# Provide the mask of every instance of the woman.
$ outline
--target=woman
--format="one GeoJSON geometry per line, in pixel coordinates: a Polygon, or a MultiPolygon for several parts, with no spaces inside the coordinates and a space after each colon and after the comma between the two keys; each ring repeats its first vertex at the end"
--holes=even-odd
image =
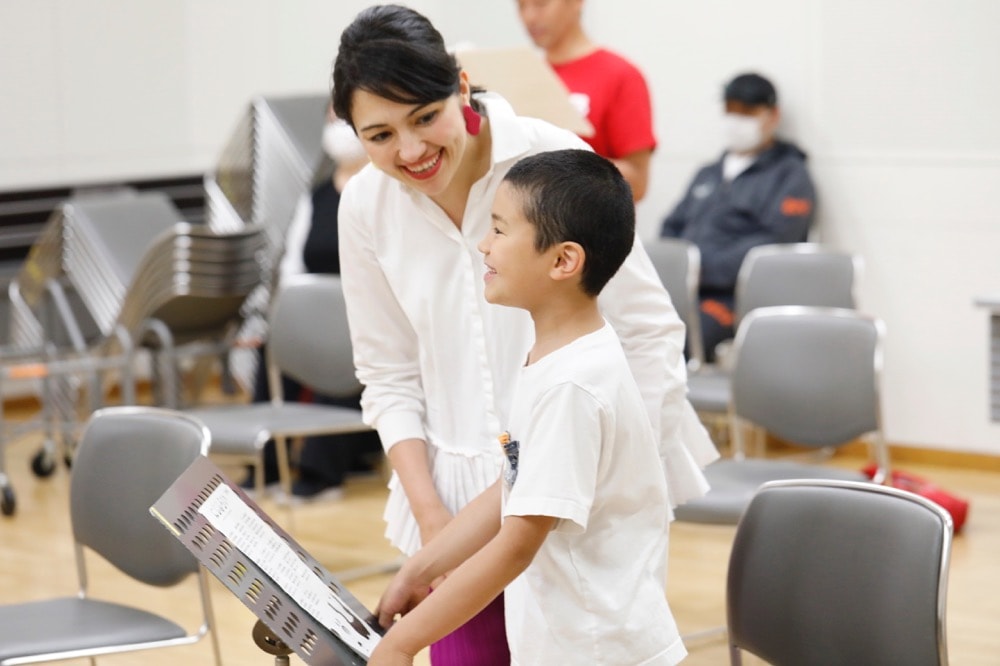
{"type": "MultiPolygon", "coordinates": [[[[483,297],[483,257],[475,247],[491,225],[490,208],[502,176],[519,158],[546,150],[587,147],[579,137],[539,120],[518,117],[500,96],[475,91],[434,28],[420,13],[388,4],[363,10],[343,33],[333,72],[333,103],[336,114],[353,125],[372,162],[345,187],[340,206],[341,270],[359,378],[366,388],[361,401],[367,421],[377,429],[394,470],[385,514],[388,539],[407,554],[430,540],[462,506],[496,480],[503,456],[496,442],[509,409],[512,380],[532,343],[532,325],[524,311],[488,305],[483,297]]],[[[657,433],[674,504],[704,492],[706,486],[698,468],[717,455],[685,398],[684,329],[638,239],[627,262],[601,295],[602,312],[620,336],[657,433]]],[[[433,664],[510,664],[504,638],[501,597],[472,622],[430,648],[433,664]]]]}

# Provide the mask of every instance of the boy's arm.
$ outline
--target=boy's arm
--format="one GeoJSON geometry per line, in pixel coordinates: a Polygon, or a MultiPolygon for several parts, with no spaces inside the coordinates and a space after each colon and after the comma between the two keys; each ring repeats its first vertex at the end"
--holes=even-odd
{"type": "Polygon", "coordinates": [[[475,498],[452,519],[437,536],[406,561],[383,594],[376,612],[382,627],[390,627],[396,614],[407,612],[426,595],[432,582],[457,567],[490,541],[500,530],[501,496],[500,479],[475,498]]]}
{"type": "MultiPolygon", "coordinates": [[[[556,518],[545,516],[508,516],[496,536],[455,570],[421,603],[396,623],[380,642],[368,665],[404,663],[421,649],[445,636],[466,622],[490,603],[529,565],[556,522],[556,518]]],[[[448,542],[446,532],[451,530],[454,520],[434,543],[448,542]]]]}

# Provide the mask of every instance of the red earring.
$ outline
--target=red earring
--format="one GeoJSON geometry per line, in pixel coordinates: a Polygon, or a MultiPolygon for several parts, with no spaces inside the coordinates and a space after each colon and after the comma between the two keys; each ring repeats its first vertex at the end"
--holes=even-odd
{"type": "Polygon", "coordinates": [[[471,105],[467,104],[463,106],[463,113],[467,131],[470,135],[475,136],[479,134],[481,128],[482,116],[473,109],[471,105]]]}

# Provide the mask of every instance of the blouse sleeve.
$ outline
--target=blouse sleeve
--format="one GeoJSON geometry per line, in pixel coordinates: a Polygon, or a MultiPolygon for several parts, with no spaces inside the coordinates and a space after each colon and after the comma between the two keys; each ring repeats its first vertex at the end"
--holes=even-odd
{"type": "Polygon", "coordinates": [[[338,214],[339,220],[341,273],[357,377],[364,386],[361,403],[364,421],[376,429],[387,451],[397,442],[411,438],[425,439],[423,423],[425,404],[419,369],[419,356],[417,335],[399,304],[377,259],[374,229],[362,203],[372,199],[361,190],[360,178],[356,177],[347,184],[342,195],[338,214]]]}
{"type": "Polygon", "coordinates": [[[677,429],[686,393],[686,369],[683,355],[685,328],[640,241],[636,235],[632,251],[620,269],[600,294],[599,303],[603,314],[619,336],[631,370],[642,395],[658,441],[665,435],[669,436],[677,429]],[[670,423],[664,423],[664,419],[677,419],[670,423]],[[664,408],[669,404],[677,409],[664,408]]]}

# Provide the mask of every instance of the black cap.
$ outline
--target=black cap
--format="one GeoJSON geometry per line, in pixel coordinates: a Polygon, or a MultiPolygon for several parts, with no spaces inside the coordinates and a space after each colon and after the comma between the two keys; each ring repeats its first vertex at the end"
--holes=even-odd
{"type": "Polygon", "coordinates": [[[738,101],[751,106],[763,106],[774,107],[777,103],[777,93],[770,81],[757,73],[745,73],[735,77],[724,87],[724,101],[738,101]]]}

